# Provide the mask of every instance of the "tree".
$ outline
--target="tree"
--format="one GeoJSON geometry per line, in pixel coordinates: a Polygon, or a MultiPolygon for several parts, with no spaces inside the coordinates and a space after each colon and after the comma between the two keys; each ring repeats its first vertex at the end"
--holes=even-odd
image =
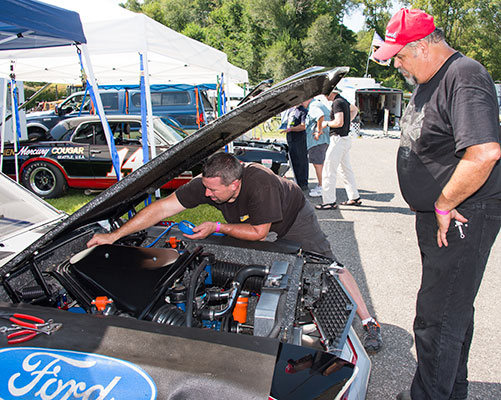
{"type": "Polygon", "coordinates": [[[477,4],[475,11],[476,18],[478,23],[471,27],[465,35],[466,39],[461,47],[465,54],[482,63],[490,73],[493,79],[497,81],[501,80],[501,0],[480,0],[477,4]]]}
{"type": "Polygon", "coordinates": [[[376,30],[383,38],[387,23],[391,17],[390,11],[392,7],[393,1],[391,0],[361,0],[360,2],[364,7],[363,12],[365,19],[365,25],[367,30],[376,30]]]}
{"type": "Polygon", "coordinates": [[[127,0],[125,7],[135,11],[140,11],[175,30],[227,53],[230,62],[248,70],[251,82],[255,83],[270,77],[277,81],[313,65],[323,65],[328,66],[347,65],[352,67],[352,72],[359,74],[364,68],[364,54],[356,49],[356,35],[342,24],[342,18],[346,10],[354,7],[356,3],[352,0],[146,0],[141,4],[136,0],[127,0]]]}
{"type": "Polygon", "coordinates": [[[138,0],[127,0],[126,3],[119,3],[120,6],[134,12],[142,12],[141,4],[140,4],[138,0]]]}
{"type": "Polygon", "coordinates": [[[365,54],[357,49],[357,39],[353,32],[341,25],[332,15],[326,14],[322,14],[312,23],[308,30],[306,38],[302,40],[307,63],[311,65],[332,66],[350,66],[351,70],[350,75],[360,76],[363,72],[362,65],[365,58],[365,54]]]}
{"type": "Polygon", "coordinates": [[[419,8],[434,16],[435,24],[444,30],[446,41],[455,49],[483,64],[495,80],[501,79],[501,46],[500,42],[501,32],[501,0],[419,0],[411,3],[414,8],[419,8]]]}
{"type": "Polygon", "coordinates": [[[475,24],[475,20],[472,19],[474,6],[474,0],[418,0],[411,3],[412,7],[421,9],[434,17],[435,25],[443,29],[447,41],[452,47],[456,48],[461,45],[461,37],[471,24],[475,24]]]}

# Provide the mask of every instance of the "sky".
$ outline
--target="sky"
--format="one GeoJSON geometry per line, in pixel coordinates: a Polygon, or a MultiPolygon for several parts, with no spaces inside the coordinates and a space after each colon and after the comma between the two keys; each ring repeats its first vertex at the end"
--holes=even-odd
{"type": "Polygon", "coordinates": [[[357,10],[352,13],[351,15],[345,14],[344,18],[343,19],[343,24],[353,31],[356,32],[360,31],[363,27],[364,23],[364,17],[362,13],[362,11],[357,9],[357,10]]]}
{"type": "MultiPolygon", "coordinates": [[[[345,14],[343,21],[344,25],[353,31],[357,32],[363,29],[364,21],[364,17],[361,10],[357,9],[351,15],[345,14]]],[[[397,1],[393,1],[393,5],[391,15],[395,13],[403,6],[397,1]]]]}

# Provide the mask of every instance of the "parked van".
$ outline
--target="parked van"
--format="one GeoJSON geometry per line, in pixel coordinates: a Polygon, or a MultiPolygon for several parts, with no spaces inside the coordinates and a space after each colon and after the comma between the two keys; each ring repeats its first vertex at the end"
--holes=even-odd
{"type": "MultiPolygon", "coordinates": [[[[195,130],[204,125],[214,119],[215,115],[214,110],[203,89],[188,85],[156,85],[151,87],[151,95],[153,115],[172,118],[176,121],[186,130],[195,130]]],[[[46,133],[61,120],[94,112],[90,99],[89,92],[79,91],[69,96],[53,110],[28,113],[26,117],[27,123],[28,137],[33,140],[39,140],[44,138],[46,133]]],[[[110,115],[121,114],[129,114],[136,115],[141,113],[141,94],[139,89],[132,89],[120,87],[99,90],[105,113],[110,115]]]]}

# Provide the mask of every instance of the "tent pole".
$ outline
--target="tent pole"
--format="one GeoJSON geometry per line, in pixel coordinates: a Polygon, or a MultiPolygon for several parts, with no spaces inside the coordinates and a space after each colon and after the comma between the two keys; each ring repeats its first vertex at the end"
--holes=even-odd
{"type": "MultiPolygon", "coordinates": [[[[16,126],[15,120],[12,120],[12,124],[13,144],[14,154],[15,166],[15,170],[16,182],[19,183],[18,159],[17,139],[16,136],[17,135],[16,126]]],[[[13,116],[14,114],[14,90],[13,81],[11,80],[10,90],[11,100],[11,112],[13,116]]]]}
{"type": "MultiPolygon", "coordinates": [[[[15,169],[16,182],[19,183],[19,169],[18,154],[17,125],[15,117],[12,121],[13,146],[14,151],[15,169]]],[[[15,115],[15,98],[14,94],[15,86],[15,82],[13,78],[11,78],[11,84],[10,88],[11,96],[11,111],[12,115],[15,115]]]]}
{"type": "Polygon", "coordinates": [[[228,112],[227,107],[227,101],[225,85],[226,86],[224,79],[224,73],[221,73],[221,82],[222,100],[222,113],[223,115],[227,113],[228,112]]]}
{"type": "Polygon", "coordinates": [[[29,30],[18,34],[12,35],[0,41],[0,44],[3,44],[19,38],[20,36],[18,35],[21,35],[21,37],[25,37],[35,32],[33,31],[29,30]]]}
{"type": "Polygon", "coordinates": [[[114,139],[109,125],[105,115],[104,109],[99,92],[99,89],[96,82],[92,66],[86,44],[82,44],[82,52],[85,59],[87,78],[95,94],[93,100],[95,100],[95,105],[98,111],[99,116],[106,136],[108,146],[112,160],[114,169],[118,180],[121,178],[121,173],[120,169],[121,165],[114,143],[114,139]]]}
{"type": "Polygon", "coordinates": [[[3,92],[2,107],[2,116],[1,137],[1,141],[0,162],[0,172],[3,171],[3,163],[4,151],[5,133],[6,119],[7,97],[7,79],[2,79],[3,83],[3,89],[2,94],[3,92]]]}
{"type": "Polygon", "coordinates": [[[366,64],[366,68],[364,77],[368,77],[368,69],[369,65],[370,55],[371,52],[369,52],[369,53],[366,64]]]}
{"type": "MultiPolygon", "coordinates": [[[[224,79],[224,75],[225,74],[221,73],[221,95],[222,109],[222,113],[225,114],[230,110],[226,109],[229,107],[229,102],[227,96],[227,92],[225,88],[224,79]]],[[[228,142],[227,148],[229,153],[234,153],[234,145],[233,141],[229,143],[228,142]]],[[[226,89],[227,87],[229,91],[229,79],[226,85],[226,89]]]]}
{"type": "MultiPolygon", "coordinates": [[[[151,151],[151,159],[155,158],[157,154],[156,149],[154,134],[153,123],[153,117],[151,95],[149,75],[149,66],[148,55],[147,51],[143,51],[144,68],[145,90],[146,97],[147,117],[147,134],[149,139],[149,143],[151,151]]],[[[158,199],[161,197],[160,193],[160,189],[155,190],[155,198],[158,199]]]]}

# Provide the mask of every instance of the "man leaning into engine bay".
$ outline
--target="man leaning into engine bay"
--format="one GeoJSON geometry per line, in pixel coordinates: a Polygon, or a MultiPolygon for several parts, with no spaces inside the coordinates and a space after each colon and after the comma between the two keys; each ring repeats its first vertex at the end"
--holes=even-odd
{"type": "MultiPolygon", "coordinates": [[[[202,174],[183,186],[167,197],[156,201],[146,207],[119,228],[109,233],[98,233],[87,243],[88,247],[105,244],[110,244],[121,238],[152,226],[161,221],[185,210],[203,204],[212,205],[221,211],[227,223],[207,221],[193,228],[193,235],[184,235],[191,239],[203,239],[214,233],[219,232],[238,239],[251,241],[284,239],[299,243],[303,250],[320,254],[335,260],[330,244],[320,226],[311,203],[306,200],[300,187],[295,183],[276,175],[269,169],[257,163],[241,164],[239,160],[231,154],[218,152],[207,159],[202,174]]],[[[338,275],[340,280],[357,305],[357,313],[361,320],[365,331],[364,346],[369,353],[379,351],[382,346],[382,341],[379,324],[370,314],[355,280],[347,269],[343,268],[338,275]]]]}

